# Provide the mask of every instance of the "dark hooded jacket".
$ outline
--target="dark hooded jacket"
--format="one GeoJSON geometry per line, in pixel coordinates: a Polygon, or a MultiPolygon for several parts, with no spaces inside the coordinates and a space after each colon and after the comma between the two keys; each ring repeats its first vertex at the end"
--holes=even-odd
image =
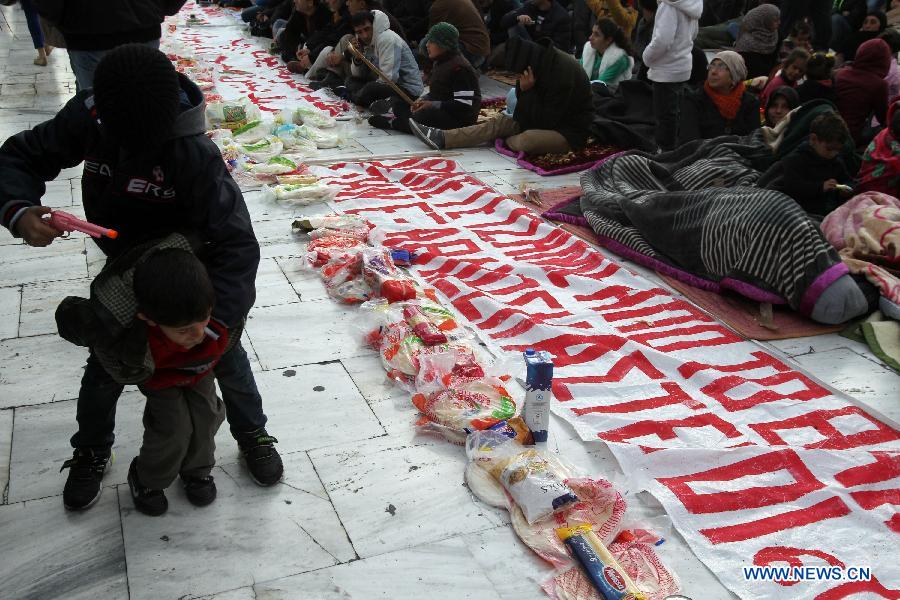
{"type": "Polygon", "coordinates": [[[507,29],[516,25],[518,17],[522,15],[528,15],[534,21],[534,25],[527,26],[526,29],[534,41],[544,38],[550,38],[557,47],[564,51],[569,52],[572,48],[572,33],[571,18],[567,10],[557,1],[553,0],[551,7],[546,11],[542,11],[530,0],[522,4],[522,7],[505,15],[501,21],[501,26],[507,29]]]}
{"type": "Polygon", "coordinates": [[[859,49],[853,62],[837,71],[835,78],[836,105],[847,125],[855,143],[859,145],[864,142],[862,134],[865,124],[873,114],[881,124],[885,124],[888,105],[888,85],[884,78],[888,74],[892,58],[889,45],[881,39],[866,41],[859,49]]]}
{"type": "Polygon", "coordinates": [[[521,74],[529,65],[534,71],[536,82],[533,88],[524,92],[517,86],[517,101],[513,117],[523,131],[534,129],[555,130],[562,134],[574,150],[585,147],[593,115],[592,96],[589,80],[580,63],[571,55],[555,47],[549,39],[536,43],[513,37],[508,40],[506,50],[506,70],[521,74]]]}
{"type": "Polygon", "coordinates": [[[777,97],[781,97],[785,99],[788,105],[790,110],[792,110],[799,106],[801,103],[797,90],[788,86],[780,86],[770,93],[767,99],[762,118],[764,122],[767,122],[768,116],[768,110],[777,97]]]}
{"type": "Polygon", "coordinates": [[[186,0],[32,0],[41,16],[58,28],[65,38],[67,49],[91,51],[107,50],[126,43],[140,43],[158,40],[161,35],[161,24],[165,17],[176,14],[184,4],[186,0]]]}
{"type": "Polygon", "coordinates": [[[318,56],[325,47],[336,47],[341,38],[353,32],[350,20],[351,16],[345,3],[341,7],[337,14],[329,12],[328,20],[319,28],[309,33],[305,43],[313,56],[318,56]]]}
{"type": "Polygon", "coordinates": [[[835,179],[841,184],[850,184],[852,179],[840,155],[833,159],[827,159],[820,156],[814,151],[808,142],[804,140],[798,148],[779,161],[775,163],[762,175],[757,183],[758,187],[781,191],[795,200],[807,213],[824,216],[839,206],[842,200],[836,191],[823,192],[823,183],[830,179],[835,179]]]}
{"type": "Polygon", "coordinates": [[[241,191],[227,171],[218,148],[205,134],[205,104],[201,90],[183,75],[178,75],[183,93],[183,109],[175,124],[174,134],[158,148],[137,154],[126,151],[103,129],[95,109],[92,89],[77,93],[52,119],[13,136],[0,147],[0,221],[7,229],[24,208],[38,205],[46,190],[45,182],[55,180],[61,169],[75,167],[84,161],[82,196],[87,221],[119,231],[116,240],[102,238],[94,240],[105,254],[112,258],[139,244],[179,232],[198,237],[201,245],[196,253],[208,269],[218,300],[212,315],[230,327],[244,319],[255,299],[255,277],[261,253],[241,191]]]}
{"type": "Polygon", "coordinates": [[[316,3],[314,14],[308,16],[296,10],[293,11],[279,39],[282,59],[288,62],[296,59],[296,52],[302,45],[306,44],[311,53],[310,62],[315,61],[323,46],[320,42],[313,37],[317,31],[328,26],[332,21],[333,13],[323,4],[316,3]],[[310,39],[316,43],[316,47],[310,46],[310,39]]]}
{"type": "Polygon", "coordinates": [[[745,91],[741,98],[740,107],[737,114],[733,120],[727,120],[721,113],[703,86],[688,91],[684,97],[680,119],[680,139],[681,143],[699,139],[710,139],[726,135],[747,135],[760,127],[759,106],[759,98],[753,94],[745,91]]]}

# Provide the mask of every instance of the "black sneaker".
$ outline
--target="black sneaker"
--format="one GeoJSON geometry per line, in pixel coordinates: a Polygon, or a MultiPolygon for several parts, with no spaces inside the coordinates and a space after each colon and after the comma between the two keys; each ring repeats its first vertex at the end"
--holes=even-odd
{"type": "Polygon", "coordinates": [[[443,149],[445,144],[444,135],[442,130],[417,123],[414,119],[409,119],[409,126],[414,135],[432,149],[437,150],[443,149]]]}
{"type": "Polygon", "coordinates": [[[239,434],[237,440],[241,451],[245,459],[251,478],[259,485],[265,487],[272,486],[280,480],[283,474],[283,466],[281,458],[274,446],[278,441],[275,437],[267,435],[266,429],[262,428],[252,432],[239,434]]]}
{"type": "Polygon", "coordinates": [[[392,129],[392,122],[393,120],[386,116],[382,115],[372,115],[368,120],[368,124],[373,127],[381,129],[392,129]]]}
{"type": "Polygon", "coordinates": [[[150,489],[143,486],[139,481],[136,470],[136,457],[132,462],[129,469],[127,481],[129,486],[135,507],[138,511],[150,516],[158,516],[164,514],[168,508],[168,502],[163,490],[150,489]]]}
{"type": "Polygon", "coordinates": [[[73,457],[63,463],[60,472],[67,468],[70,469],[64,488],[63,496],[64,506],[67,510],[83,510],[91,507],[99,500],[102,490],[102,479],[111,457],[111,451],[107,449],[76,448],[73,457]]]}
{"type": "Polygon", "coordinates": [[[387,115],[391,113],[394,105],[394,99],[390,98],[386,98],[384,99],[376,100],[369,105],[368,110],[374,115],[387,115]]]}
{"type": "Polygon", "coordinates": [[[213,476],[209,475],[204,477],[181,477],[188,500],[194,505],[200,507],[209,505],[216,499],[217,491],[213,476]]]}

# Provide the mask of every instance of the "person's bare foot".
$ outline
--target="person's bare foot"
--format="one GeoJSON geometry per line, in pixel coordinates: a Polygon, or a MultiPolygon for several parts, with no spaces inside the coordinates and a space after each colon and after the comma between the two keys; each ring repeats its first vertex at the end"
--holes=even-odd
{"type": "Polygon", "coordinates": [[[47,58],[47,54],[44,48],[38,48],[38,57],[34,59],[33,64],[40,66],[47,66],[48,62],[47,58]]]}
{"type": "Polygon", "coordinates": [[[44,47],[45,53],[48,57],[55,48],[56,47],[49,45],[47,45],[44,47]]]}

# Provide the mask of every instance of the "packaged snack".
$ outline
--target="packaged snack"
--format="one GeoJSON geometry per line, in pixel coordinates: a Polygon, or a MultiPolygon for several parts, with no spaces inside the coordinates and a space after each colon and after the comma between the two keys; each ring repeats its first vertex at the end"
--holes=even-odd
{"type": "Polygon", "coordinates": [[[297,170],[297,164],[286,157],[280,156],[275,156],[262,163],[251,164],[247,167],[248,171],[257,174],[267,174],[274,175],[291,172],[297,170]]]}
{"type": "Polygon", "coordinates": [[[447,343],[447,336],[437,328],[434,324],[430,322],[422,311],[418,306],[408,305],[403,308],[403,314],[405,319],[412,327],[415,334],[428,346],[433,346],[438,344],[447,343]]]}
{"type": "Polygon", "coordinates": [[[311,266],[319,268],[332,259],[342,256],[352,256],[357,254],[365,247],[365,243],[359,239],[345,236],[335,235],[317,239],[310,242],[307,247],[307,260],[311,266]]]}
{"type": "Polygon", "coordinates": [[[276,184],[278,185],[264,187],[264,196],[281,203],[300,205],[306,205],[315,203],[330,199],[333,195],[333,190],[325,186],[317,184],[306,185],[284,184],[276,184]]]}
{"type": "Polygon", "coordinates": [[[645,596],[637,587],[625,570],[592,530],[590,525],[580,525],[573,527],[564,527],[556,529],[557,534],[570,550],[591,583],[604,600],[646,600],[645,596]]]}
{"type": "Polygon", "coordinates": [[[303,185],[310,185],[318,182],[317,176],[309,173],[291,173],[287,174],[281,174],[276,177],[276,181],[280,184],[303,185]]]}
{"type": "Polygon", "coordinates": [[[388,249],[382,248],[367,248],[363,253],[363,274],[367,282],[378,295],[385,298],[390,302],[405,300],[411,300],[416,298],[416,290],[412,280],[405,276],[394,264],[388,249]]]}
{"type": "Polygon", "coordinates": [[[307,136],[301,135],[300,128],[296,125],[288,123],[275,127],[273,134],[281,140],[285,148],[289,149],[293,152],[299,152],[307,154],[312,154],[316,151],[317,147],[315,142],[307,136]]]}
{"type": "Polygon", "coordinates": [[[261,163],[265,162],[281,153],[283,149],[283,145],[278,139],[273,136],[267,136],[257,142],[253,143],[239,143],[240,152],[257,163],[261,163]]]}
{"type": "Polygon", "coordinates": [[[565,481],[564,469],[554,455],[535,449],[526,449],[500,433],[488,431],[476,431],[470,435],[467,441],[467,455],[487,469],[512,497],[528,524],[533,524],[578,502],[578,498],[565,481]]]}
{"type": "Polygon", "coordinates": [[[296,135],[304,137],[315,143],[318,149],[323,149],[334,148],[340,145],[340,139],[336,134],[326,133],[308,125],[303,125],[296,128],[296,135]]]}
{"type": "Polygon", "coordinates": [[[212,102],[207,104],[206,113],[211,128],[227,128],[233,130],[238,128],[250,122],[261,118],[261,114],[258,108],[248,98],[244,97],[236,101],[218,102],[212,102]]]}
{"type": "Polygon", "coordinates": [[[320,128],[331,128],[336,126],[336,120],[318,109],[310,106],[302,106],[295,109],[292,114],[293,123],[300,125],[309,125],[320,128]]]}

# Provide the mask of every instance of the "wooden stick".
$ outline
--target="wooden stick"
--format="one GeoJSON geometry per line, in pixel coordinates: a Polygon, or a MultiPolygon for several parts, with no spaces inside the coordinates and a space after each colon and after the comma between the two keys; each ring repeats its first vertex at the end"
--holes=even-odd
{"type": "Polygon", "coordinates": [[[362,61],[368,68],[385,81],[399,96],[399,97],[410,105],[413,105],[415,101],[408,96],[397,84],[387,77],[383,71],[382,71],[365,57],[361,51],[352,43],[348,43],[349,50],[354,56],[362,61]]]}

